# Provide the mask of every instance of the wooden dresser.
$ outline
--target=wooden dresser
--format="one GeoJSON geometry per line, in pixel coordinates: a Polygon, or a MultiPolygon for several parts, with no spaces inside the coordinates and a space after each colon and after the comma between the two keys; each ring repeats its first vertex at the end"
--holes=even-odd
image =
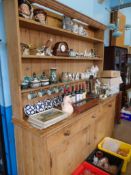
{"type": "Polygon", "coordinates": [[[94,107],[89,110],[78,115],[74,115],[63,121],[44,130],[40,131],[31,127],[27,122],[18,120],[14,118],[16,139],[17,151],[18,169],[19,175],[70,175],[73,171],[96,147],[100,140],[106,136],[111,136],[113,129],[114,125],[115,109],[115,103],[116,95],[103,101],[100,101],[98,105],[94,107]]]}
{"type": "Polygon", "coordinates": [[[104,50],[104,31],[106,27],[102,24],[81,13],[54,0],[31,0],[52,10],[50,11],[46,9],[48,24],[41,24],[33,20],[26,19],[19,17],[18,10],[18,0],[4,0],[5,10],[5,23],[7,35],[7,43],[9,58],[10,79],[13,111],[13,120],[15,127],[16,150],[17,154],[18,170],[18,175],[70,175],[73,170],[83,161],[96,146],[101,139],[106,136],[110,136],[113,130],[115,111],[115,96],[109,98],[103,101],[100,101],[98,105],[83,113],[75,115],[75,114],[68,118],[44,130],[39,130],[31,127],[25,119],[25,115],[22,108],[27,104],[34,104],[39,101],[41,101],[52,96],[37,97],[30,101],[27,97],[29,93],[33,92],[37,93],[41,90],[49,89],[55,86],[63,86],[67,85],[72,86],[72,84],[85,82],[85,80],[76,81],[76,82],[59,83],[55,85],[51,85],[44,87],[40,87],[32,89],[30,88],[25,90],[21,89],[21,84],[24,76],[32,76],[33,72],[40,75],[44,71],[49,77],[49,70],[53,67],[57,68],[58,77],[60,77],[63,72],[84,72],[85,70],[93,65],[97,65],[101,71],[103,70],[104,50]],[[61,41],[68,42],[69,48],[81,52],[88,50],[95,49],[98,57],[72,57],[42,56],[34,55],[22,56],[21,52],[20,43],[32,44],[36,48],[42,45],[51,37],[54,45],[57,42],[61,41]],[[88,34],[87,36],[81,36],[70,31],[62,29],[62,23],[63,15],[69,16],[87,24],[86,30],[88,34]],[[54,13],[54,10],[58,12],[60,13],[54,13]]]}

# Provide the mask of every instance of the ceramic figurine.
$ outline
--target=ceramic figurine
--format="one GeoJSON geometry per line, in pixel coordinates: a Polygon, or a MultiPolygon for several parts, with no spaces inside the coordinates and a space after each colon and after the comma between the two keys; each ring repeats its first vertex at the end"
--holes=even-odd
{"type": "Polygon", "coordinates": [[[28,89],[29,85],[29,83],[24,81],[21,83],[21,89],[23,90],[24,89],[28,89]]]}
{"type": "Polygon", "coordinates": [[[41,56],[45,56],[45,50],[44,52],[45,46],[43,46],[36,49],[36,55],[41,56]]]}
{"type": "Polygon", "coordinates": [[[49,96],[52,94],[52,90],[50,89],[49,90],[48,88],[47,93],[49,96]]]}
{"type": "Polygon", "coordinates": [[[44,51],[46,56],[52,56],[52,52],[53,52],[51,48],[53,40],[51,37],[48,41],[47,39],[47,43],[46,41],[44,51]]]}
{"type": "Polygon", "coordinates": [[[69,56],[72,57],[76,57],[76,52],[72,49],[70,49],[69,52],[69,56]]]}
{"type": "Polygon", "coordinates": [[[51,68],[50,71],[50,82],[51,84],[56,83],[58,82],[57,73],[56,72],[56,68],[51,68]]]}
{"type": "Polygon", "coordinates": [[[29,19],[32,19],[33,15],[33,9],[31,4],[29,0],[18,0],[19,8],[19,16],[29,19]]]}
{"type": "Polygon", "coordinates": [[[31,82],[31,77],[25,76],[21,84],[21,89],[25,89],[29,88],[30,80],[31,82]]]}
{"type": "Polygon", "coordinates": [[[78,23],[74,22],[72,30],[73,32],[74,33],[78,34],[79,30],[78,23]]]}
{"type": "Polygon", "coordinates": [[[21,48],[21,52],[22,56],[26,56],[30,55],[30,45],[24,43],[20,43],[21,48]]]}
{"type": "Polygon", "coordinates": [[[33,73],[33,77],[31,81],[30,82],[30,87],[32,88],[36,88],[41,86],[41,83],[39,79],[37,78],[35,73],[33,73]]]}
{"type": "Polygon", "coordinates": [[[66,72],[62,72],[61,79],[62,82],[68,82],[68,73],[66,72]]]}
{"type": "Polygon", "coordinates": [[[73,22],[71,18],[66,16],[64,16],[63,19],[63,29],[67,30],[72,31],[73,26],[73,22]]]}
{"type": "Polygon", "coordinates": [[[70,97],[69,96],[65,96],[63,100],[62,107],[62,111],[63,111],[69,114],[70,116],[72,114],[74,110],[72,106],[72,101],[70,97]]]}
{"type": "Polygon", "coordinates": [[[41,86],[45,86],[49,85],[49,80],[45,74],[45,72],[44,71],[40,77],[41,85],[41,86]]]}
{"type": "Polygon", "coordinates": [[[30,92],[32,93],[29,93],[27,97],[29,100],[33,99],[37,97],[37,93],[36,93],[30,92]]]}
{"type": "Polygon", "coordinates": [[[84,27],[81,25],[79,25],[78,32],[78,34],[83,36],[84,34],[84,27]]]}
{"type": "Polygon", "coordinates": [[[64,93],[64,87],[58,87],[59,91],[59,92],[64,93]]]}
{"type": "Polygon", "coordinates": [[[68,72],[68,81],[72,81],[73,80],[72,77],[72,73],[68,72]]]}
{"type": "Polygon", "coordinates": [[[80,76],[78,72],[75,74],[75,80],[79,80],[80,78],[80,76]]]}
{"type": "Polygon", "coordinates": [[[35,20],[43,24],[46,24],[47,20],[46,22],[47,18],[47,14],[43,9],[37,8],[38,9],[34,9],[33,13],[34,13],[35,20]]]}
{"type": "Polygon", "coordinates": [[[42,90],[38,92],[38,96],[41,97],[47,94],[47,91],[46,90],[42,90]]]}

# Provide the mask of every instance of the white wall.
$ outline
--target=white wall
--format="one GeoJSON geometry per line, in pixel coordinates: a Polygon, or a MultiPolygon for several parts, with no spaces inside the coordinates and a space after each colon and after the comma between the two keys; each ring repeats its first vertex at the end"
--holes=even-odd
{"type": "MultiPolygon", "coordinates": [[[[110,7],[110,1],[108,0],[106,1],[102,4],[98,4],[97,0],[74,0],[76,1],[72,0],[59,0],[60,2],[65,4],[75,9],[80,12],[85,14],[85,15],[89,16],[94,19],[106,25],[109,24],[110,19],[110,15],[108,11],[105,8],[109,9],[110,7]]],[[[109,43],[109,32],[107,29],[105,32],[105,40],[104,42],[107,47],[109,43]]]]}
{"type": "MultiPolygon", "coordinates": [[[[131,7],[130,7],[120,10],[126,17],[126,24],[131,24],[131,7]]],[[[131,47],[131,30],[127,30],[126,32],[125,30],[125,45],[130,45],[131,47]]]]}

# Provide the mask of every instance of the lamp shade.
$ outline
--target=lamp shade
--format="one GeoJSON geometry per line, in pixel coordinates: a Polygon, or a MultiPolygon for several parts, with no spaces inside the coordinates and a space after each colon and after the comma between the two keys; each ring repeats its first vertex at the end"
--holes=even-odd
{"type": "Polygon", "coordinates": [[[122,34],[122,32],[121,32],[117,30],[118,31],[114,31],[112,34],[113,37],[120,37],[122,34]]]}
{"type": "Polygon", "coordinates": [[[125,27],[126,30],[131,29],[131,24],[126,24],[125,27]]]}
{"type": "Polygon", "coordinates": [[[107,28],[110,30],[115,30],[117,26],[113,23],[109,23],[111,24],[107,25],[107,28]]]}

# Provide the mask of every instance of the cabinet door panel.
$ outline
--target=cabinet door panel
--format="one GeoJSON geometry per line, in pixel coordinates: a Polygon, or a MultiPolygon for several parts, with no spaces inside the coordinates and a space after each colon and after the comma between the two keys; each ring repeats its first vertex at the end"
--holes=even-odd
{"type": "Polygon", "coordinates": [[[89,127],[87,127],[87,128],[81,131],[75,135],[71,138],[70,138],[63,142],[58,146],[53,149],[53,147],[50,154],[51,156],[51,175],[67,175],[71,174],[74,169],[86,158],[89,153],[90,142],[89,137],[89,127]]]}

